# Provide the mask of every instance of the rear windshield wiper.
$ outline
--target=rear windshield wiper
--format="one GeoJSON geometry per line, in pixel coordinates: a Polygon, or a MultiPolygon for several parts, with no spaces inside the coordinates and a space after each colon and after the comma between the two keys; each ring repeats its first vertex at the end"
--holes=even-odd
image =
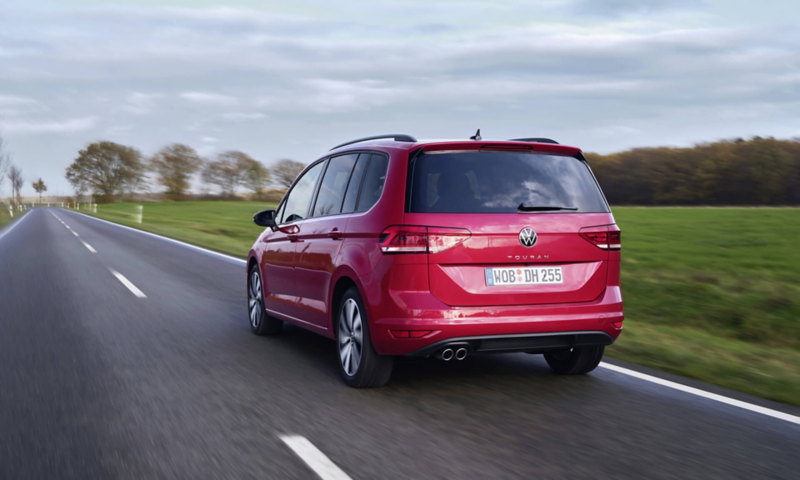
{"type": "Polygon", "coordinates": [[[518,212],[524,212],[547,211],[560,211],[565,210],[576,211],[579,209],[576,207],[550,206],[546,205],[526,205],[522,202],[518,207],[518,212]]]}

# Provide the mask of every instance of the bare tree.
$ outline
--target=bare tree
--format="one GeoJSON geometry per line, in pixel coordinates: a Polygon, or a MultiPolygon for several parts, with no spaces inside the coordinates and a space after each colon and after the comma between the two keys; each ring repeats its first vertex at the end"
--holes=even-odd
{"type": "Polygon", "coordinates": [[[17,206],[19,206],[21,198],[20,193],[21,188],[24,183],[24,179],[22,176],[22,172],[19,168],[14,165],[11,165],[8,171],[8,176],[10,180],[12,189],[12,196],[14,199],[17,206]]]}
{"type": "MultiPolygon", "coordinates": [[[[2,137],[0,137],[0,188],[4,180],[8,171],[11,166],[12,155],[5,147],[4,141],[2,137]]],[[[12,196],[13,194],[13,186],[12,188],[12,196]]]]}
{"type": "Polygon", "coordinates": [[[227,151],[218,155],[216,160],[207,163],[203,172],[202,177],[205,182],[219,186],[223,195],[231,195],[235,194],[238,187],[245,182],[248,171],[253,168],[253,162],[259,163],[248,155],[239,151],[227,151]]]}
{"type": "Polygon", "coordinates": [[[84,184],[90,188],[96,193],[109,197],[125,192],[129,186],[140,183],[144,175],[144,166],[141,153],[136,149],[107,141],[90,144],[85,150],[80,150],[78,158],[67,168],[66,178],[77,191],[84,184]]]}
{"type": "Polygon", "coordinates": [[[167,189],[167,194],[174,197],[180,197],[184,195],[189,188],[191,176],[199,170],[204,162],[194,149],[185,145],[179,144],[174,144],[163,148],[150,159],[150,168],[156,172],[159,177],[158,181],[167,189]]]}
{"type": "Polygon", "coordinates": [[[257,195],[261,194],[266,187],[270,182],[270,171],[260,162],[249,157],[244,160],[244,174],[243,183],[245,187],[257,195]]]}
{"type": "Polygon", "coordinates": [[[296,178],[302,171],[306,167],[303,163],[287,159],[279,161],[271,170],[272,174],[276,183],[286,188],[290,187],[296,178]]]}
{"type": "Polygon", "coordinates": [[[32,186],[37,193],[39,194],[40,200],[40,205],[42,202],[42,193],[47,191],[47,187],[45,183],[43,181],[41,177],[36,182],[32,182],[32,186]]]}

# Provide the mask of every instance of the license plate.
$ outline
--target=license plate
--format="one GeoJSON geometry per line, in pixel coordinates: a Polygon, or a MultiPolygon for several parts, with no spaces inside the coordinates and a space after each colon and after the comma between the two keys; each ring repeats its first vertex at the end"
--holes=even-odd
{"type": "Polygon", "coordinates": [[[528,285],[563,284],[563,277],[561,267],[518,267],[514,268],[485,268],[486,286],[528,285]]]}

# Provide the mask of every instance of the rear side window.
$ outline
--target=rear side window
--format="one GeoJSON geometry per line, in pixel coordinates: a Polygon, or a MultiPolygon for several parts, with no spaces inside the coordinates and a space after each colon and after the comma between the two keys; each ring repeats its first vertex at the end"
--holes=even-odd
{"type": "Polygon", "coordinates": [[[342,209],[342,213],[350,213],[354,211],[358,197],[359,189],[362,183],[363,175],[371,154],[365,153],[360,154],[352,173],[347,189],[342,209]]]}
{"type": "Polygon", "coordinates": [[[323,167],[324,162],[320,162],[308,170],[295,184],[289,194],[285,203],[284,212],[282,223],[288,223],[301,220],[306,217],[315,188],[323,167]]]}
{"type": "Polygon", "coordinates": [[[372,154],[363,181],[356,211],[361,212],[368,210],[377,202],[381,195],[384,187],[388,166],[389,159],[385,156],[376,154],[372,154]]]}
{"type": "Polygon", "coordinates": [[[340,213],[345,193],[352,170],[358,156],[358,154],[351,154],[334,157],[330,159],[322,181],[320,187],[314,209],[313,216],[322,216],[340,213]]]}
{"type": "Polygon", "coordinates": [[[417,213],[517,213],[521,204],[527,207],[565,207],[571,210],[541,210],[564,213],[608,213],[609,209],[588,167],[584,162],[572,157],[530,153],[493,151],[426,153],[415,159],[409,211],[417,213]]]}

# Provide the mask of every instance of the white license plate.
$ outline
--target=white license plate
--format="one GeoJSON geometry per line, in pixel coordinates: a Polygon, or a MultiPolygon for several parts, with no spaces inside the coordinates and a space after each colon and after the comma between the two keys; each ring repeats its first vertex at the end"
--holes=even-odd
{"type": "Polygon", "coordinates": [[[563,277],[561,267],[518,267],[514,268],[485,268],[486,286],[528,285],[563,284],[563,277]]]}

